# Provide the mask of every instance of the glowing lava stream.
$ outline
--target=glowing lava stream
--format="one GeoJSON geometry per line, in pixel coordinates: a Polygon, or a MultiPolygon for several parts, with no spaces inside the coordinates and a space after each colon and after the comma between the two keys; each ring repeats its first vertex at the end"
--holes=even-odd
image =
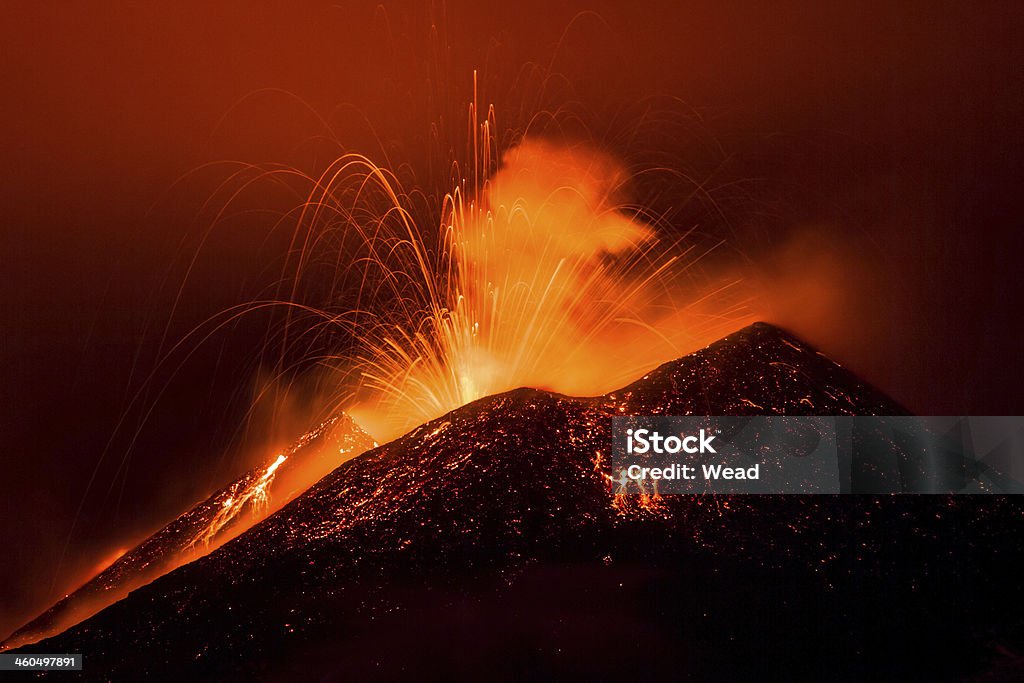
{"type": "Polygon", "coordinates": [[[54,635],[87,618],[141,586],[216,549],[268,516],[340,463],[377,445],[349,416],[337,415],[317,425],[289,447],[196,504],[128,551],[120,550],[97,565],[92,576],[46,611],[19,629],[0,645],[0,649],[6,649],[54,635]]]}
{"type": "Polygon", "coordinates": [[[274,480],[277,469],[287,460],[287,456],[280,454],[266,469],[258,480],[246,486],[242,480],[231,486],[229,497],[222,503],[214,518],[192,540],[188,545],[189,549],[197,544],[208,546],[224,527],[235,519],[247,505],[251,504],[254,518],[262,518],[269,505],[269,488],[274,480]]]}

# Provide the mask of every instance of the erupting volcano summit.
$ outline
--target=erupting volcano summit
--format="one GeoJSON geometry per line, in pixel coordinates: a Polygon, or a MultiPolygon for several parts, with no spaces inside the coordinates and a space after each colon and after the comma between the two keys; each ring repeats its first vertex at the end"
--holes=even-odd
{"type": "Polygon", "coordinates": [[[617,415],[902,415],[904,409],[800,341],[769,325],[755,324],[604,396],[582,399],[524,388],[478,400],[345,463],[275,514],[212,553],[158,579],[74,628],[21,651],[85,653],[85,672],[109,680],[153,680],[173,670],[178,680],[343,680],[405,677],[496,680],[634,677],[728,680],[790,669],[851,680],[875,672],[929,679],[984,666],[987,649],[1012,623],[998,612],[1004,598],[1020,599],[1020,583],[1002,575],[1019,565],[1024,519],[995,499],[928,497],[769,497],[615,496],[608,480],[611,418],[617,415]],[[889,546],[892,528],[901,528],[920,561],[907,567],[906,549],[889,546]],[[970,543],[954,577],[945,573],[950,554],[970,543]]]}

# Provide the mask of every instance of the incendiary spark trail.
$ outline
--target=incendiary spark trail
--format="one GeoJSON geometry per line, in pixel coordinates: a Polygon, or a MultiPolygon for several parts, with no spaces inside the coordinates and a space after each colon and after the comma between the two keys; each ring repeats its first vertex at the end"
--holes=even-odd
{"type": "Polygon", "coordinates": [[[299,279],[318,266],[316,251],[327,243],[337,250],[333,310],[321,313],[314,326],[347,325],[358,341],[352,354],[336,354],[335,363],[356,372],[358,387],[344,408],[379,440],[386,440],[473,400],[523,385],[578,395],[600,394],[635,378],[659,364],[699,347],[755,319],[740,278],[726,272],[713,277],[698,266],[720,244],[697,240],[691,232],[668,241],[660,236],[657,222],[627,200],[631,175],[610,156],[584,144],[561,144],[520,135],[504,152],[499,151],[493,107],[480,119],[475,91],[469,114],[474,159],[466,175],[453,163],[453,188],[439,202],[439,211],[424,210],[424,191],[405,192],[395,174],[358,155],[342,156],[317,180],[299,219],[294,240],[298,253],[290,301],[294,302],[299,279]]]}

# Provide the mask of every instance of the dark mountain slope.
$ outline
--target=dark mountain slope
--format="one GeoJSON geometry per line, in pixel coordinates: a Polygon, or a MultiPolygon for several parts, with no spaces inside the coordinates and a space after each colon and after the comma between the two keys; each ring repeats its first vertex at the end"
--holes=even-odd
{"type": "Polygon", "coordinates": [[[344,680],[348,679],[493,680],[636,677],[711,680],[798,678],[859,680],[866,676],[955,679],[986,668],[996,652],[1012,647],[1020,626],[1021,506],[1003,498],[889,497],[614,497],[606,480],[612,414],[901,414],[904,410],[803,344],[771,326],[755,325],[604,397],[579,399],[523,389],[474,402],[339,467],[276,514],[217,551],[146,586],[81,625],[31,648],[32,652],[84,652],[86,675],[101,680],[344,680]]]}

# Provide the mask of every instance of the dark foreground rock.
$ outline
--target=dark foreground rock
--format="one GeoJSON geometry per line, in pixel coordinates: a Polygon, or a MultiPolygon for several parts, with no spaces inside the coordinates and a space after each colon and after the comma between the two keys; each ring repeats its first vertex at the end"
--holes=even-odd
{"type": "Polygon", "coordinates": [[[904,414],[904,409],[801,342],[768,325],[754,325],[602,398],[580,399],[523,389],[477,401],[344,464],[270,518],[212,554],[150,583],[82,624],[24,651],[84,653],[86,680],[540,680],[589,679],[723,680],[957,680],[1010,668],[1021,634],[1024,505],[1005,497],[882,496],[615,497],[607,479],[611,416],[622,414],[904,414]]]}

